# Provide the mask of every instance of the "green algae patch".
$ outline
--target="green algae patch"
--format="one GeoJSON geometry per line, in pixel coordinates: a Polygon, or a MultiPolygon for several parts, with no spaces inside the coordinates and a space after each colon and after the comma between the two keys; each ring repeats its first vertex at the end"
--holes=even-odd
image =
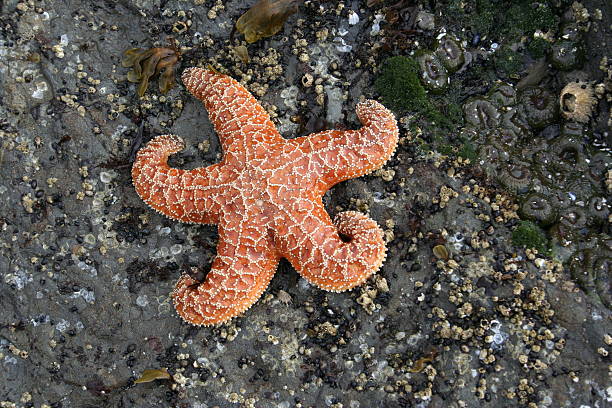
{"type": "Polygon", "coordinates": [[[544,231],[534,223],[530,221],[521,221],[512,233],[512,242],[515,246],[527,248],[535,248],[538,252],[538,253],[547,255],[550,254],[550,243],[544,231]]]}
{"type": "Polygon", "coordinates": [[[394,56],[383,61],[379,75],[375,81],[374,86],[380,95],[383,104],[400,115],[410,113],[415,115],[413,123],[432,136],[432,139],[423,146],[423,151],[433,148],[444,154],[456,154],[460,151],[468,156],[472,156],[464,144],[456,145],[448,140],[448,134],[456,131],[463,123],[463,115],[461,106],[457,101],[460,97],[460,92],[451,85],[440,95],[434,95],[425,88],[421,75],[422,70],[417,59],[404,56],[394,56]]]}
{"type": "Polygon", "coordinates": [[[382,97],[383,104],[394,111],[401,112],[422,112],[430,108],[430,103],[425,89],[422,85],[419,76],[419,68],[418,64],[414,59],[403,56],[395,56],[387,59],[383,62],[380,75],[375,82],[375,87],[382,97]]]}
{"type": "Polygon", "coordinates": [[[469,141],[464,141],[462,145],[457,154],[458,156],[463,158],[464,159],[469,159],[472,163],[476,162],[477,157],[477,153],[475,148],[473,144],[469,141]]]}
{"type": "Polygon", "coordinates": [[[537,30],[546,31],[552,31],[556,29],[559,22],[559,18],[554,13],[549,5],[541,3],[535,3],[529,0],[523,0],[514,3],[504,15],[506,16],[505,27],[511,37],[516,38],[527,33],[531,33],[537,30]]]}
{"type": "Polygon", "coordinates": [[[479,37],[499,40],[503,39],[508,44],[517,41],[523,36],[531,37],[534,32],[540,30],[544,32],[557,30],[560,18],[554,12],[562,7],[560,3],[572,3],[564,0],[534,2],[530,0],[517,0],[510,2],[503,2],[488,0],[447,0],[436,2],[436,8],[439,12],[443,10],[445,15],[449,16],[449,22],[456,22],[465,27],[471,27],[473,32],[478,33],[479,37]]]}
{"type": "Polygon", "coordinates": [[[513,50],[507,46],[502,46],[495,54],[494,58],[494,62],[495,66],[501,75],[509,76],[517,73],[522,69],[523,63],[523,55],[513,50]]]}
{"type": "Polygon", "coordinates": [[[527,45],[527,50],[532,57],[532,58],[537,59],[545,57],[551,48],[551,44],[546,40],[542,38],[538,37],[531,40],[527,45]]]}
{"type": "Polygon", "coordinates": [[[402,56],[395,56],[387,59],[383,62],[380,74],[375,81],[375,88],[381,96],[382,101],[385,106],[400,114],[404,114],[410,112],[419,114],[427,123],[435,128],[453,129],[462,119],[461,114],[457,115],[460,110],[455,106],[449,106],[448,102],[444,102],[445,112],[441,112],[431,99],[420,78],[420,68],[418,62],[413,58],[402,56]]]}

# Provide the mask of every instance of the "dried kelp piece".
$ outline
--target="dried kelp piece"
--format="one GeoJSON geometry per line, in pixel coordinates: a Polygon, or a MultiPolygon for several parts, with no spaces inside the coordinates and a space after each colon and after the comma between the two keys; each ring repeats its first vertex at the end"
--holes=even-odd
{"type": "Polygon", "coordinates": [[[135,384],[151,382],[160,379],[170,379],[171,377],[166,368],[160,369],[147,369],[143,370],[142,376],[134,381],[135,384]]]}
{"type": "Polygon", "coordinates": [[[252,43],[260,39],[269,37],[280,31],[284,23],[289,16],[297,12],[299,0],[259,0],[236,21],[236,28],[240,33],[244,35],[247,42],[252,43]]]}
{"type": "Polygon", "coordinates": [[[418,359],[409,370],[409,372],[414,373],[418,373],[422,371],[426,367],[427,363],[433,362],[438,353],[437,350],[431,350],[428,354],[418,359]]]}
{"type": "Polygon", "coordinates": [[[250,60],[247,47],[243,45],[239,45],[239,46],[234,47],[232,51],[233,51],[234,55],[238,57],[242,62],[243,63],[247,64],[250,60]]]}
{"type": "Polygon", "coordinates": [[[124,52],[123,66],[133,68],[126,74],[129,81],[135,83],[139,83],[138,92],[139,97],[142,97],[147,90],[150,79],[155,75],[159,75],[159,89],[162,94],[166,93],[173,87],[175,83],[174,79],[175,67],[178,61],[180,54],[178,50],[171,48],[158,47],[150,49],[136,48],[129,49],[124,52]]]}
{"type": "Polygon", "coordinates": [[[161,59],[157,65],[156,70],[156,74],[159,74],[159,91],[163,94],[167,93],[174,85],[175,71],[176,64],[178,57],[173,55],[168,57],[161,59]]]}

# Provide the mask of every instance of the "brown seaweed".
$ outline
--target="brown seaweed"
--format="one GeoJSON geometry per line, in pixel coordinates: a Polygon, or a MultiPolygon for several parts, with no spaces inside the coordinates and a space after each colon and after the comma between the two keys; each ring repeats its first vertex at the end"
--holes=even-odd
{"type": "Polygon", "coordinates": [[[236,30],[245,36],[246,42],[252,43],[264,38],[270,37],[280,31],[285,22],[289,16],[297,12],[299,0],[259,0],[236,21],[236,30]]]}
{"type": "Polygon", "coordinates": [[[130,82],[139,83],[138,92],[139,97],[143,96],[148,88],[149,82],[153,76],[159,75],[159,89],[162,94],[167,93],[175,84],[175,71],[176,65],[180,57],[180,52],[174,48],[157,47],[152,49],[135,48],[129,49],[124,52],[124,58],[122,61],[122,65],[127,68],[133,68],[128,72],[127,77],[130,82]]]}

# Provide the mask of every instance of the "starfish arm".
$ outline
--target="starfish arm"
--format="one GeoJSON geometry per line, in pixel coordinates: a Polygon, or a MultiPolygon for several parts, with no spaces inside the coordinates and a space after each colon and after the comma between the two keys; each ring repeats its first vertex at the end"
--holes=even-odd
{"type": "Polygon", "coordinates": [[[267,112],[257,101],[240,83],[228,76],[209,70],[198,68],[188,68],[183,73],[182,80],[189,91],[197,98],[202,101],[207,111],[220,140],[225,155],[234,155],[254,153],[262,149],[268,149],[267,143],[278,143],[284,140],[277,131],[267,112]]]}
{"type": "Polygon", "coordinates": [[[173,293],[173,299],[177,312],[186,322],[196,325],[213,325],[225,322],[249,309],[262,295],[275,273],[279,261],[279,257],[270,242],[263,238],[257,241],[238,232],[242,228],[241,224],[239,228],[219,227],[219,242],[217,248],[217,255],[213,262],[211,269],[202,283],[196,281],[186,274],[180,278],[173,293]]]}
{"type": "Polygon", "coordinates": [[[219,198],[223,192],[223,185],[228,182],[227,177],[223,171],[223,164],[218,164],[203,168],[198,168],[191,170],[184,170],[168,167],[167,160],[169,156],[182,150],[184,146],[182,139],[173,135],[162,135],[152,140],[143,148],[139,150],[132,168],[132,178],[135,189],[139,196],[150,206],[157,211],[171,218],[188,223],[205,223],[216,224],[220,210],[219,198]]]}
{"type": "Polygon", "coordinates": [[[323,193],[332,186],[342,181],[361,176],[381,167],[393,154],[397,145],[399,132],[394,114],[379,103],[372,100],[368,100],[357,105],[357,115],[363,125],[362,129],[345,131],[335,130],[326,131],[295,139],[289,142],[298,144],[298,148],[302,151],[309,154],[308,166],[305,170],[311,177],[319,192],[323,193]]]}
{"type": "Polygon", "coordinates": [[[292,215],[296,223],[284,227],[280,226],[280,232],[283,236],[280,241],[279,250],[291,263],[302,277],[324,290],[339,292],[351,289],[360,285],[380,268],[386,256],[386,248],[383,238],[383,232],[376,222],[363,214],[352,211],[339,213],[332,222],[322,205],[306,213],[292,215]]]}

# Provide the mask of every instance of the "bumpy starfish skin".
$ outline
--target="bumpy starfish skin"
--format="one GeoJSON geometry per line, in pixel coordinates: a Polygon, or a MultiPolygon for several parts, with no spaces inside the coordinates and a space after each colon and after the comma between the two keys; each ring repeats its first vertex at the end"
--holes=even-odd
{"type": "Polygon", "coordinates": [[[361,284],[382,266],[386,252],[382,231],[373,220],[362,214],[350,211],[338,214],[333,223],[322,204],[322,196],[330,187],[342,181],[363,175],[382,166],[394,152],[398,138],[398,128],[393,114],[377,102],[370,100],[357,104],[357,114],[364,127],[358,130],[332,130],[288,140],[280,135],[264,109],[245,88],[230,77],[204,69],[190,68],[185,71],[182,78],[188,90],[203,102],[222,145],[224,156],[220,163],[204,168],[182,170],[168,167],[167,158],[184,147],[181,139],[172,135],[159,136],[138,152],[132,171],[133,182],[138,195],[154,209],[169,217],[183,222],[218,224],[219,240],[216,256],[204,282],[197,282],[185,273],[178,282],[172,297],[179,315],[188,322],[197,325],[210,325],[224,322],[248,309],[264,292],[275,272],[281,256],[287,258],[299,273],[312,284],[329,291],[345,291],[361,284]]]}

